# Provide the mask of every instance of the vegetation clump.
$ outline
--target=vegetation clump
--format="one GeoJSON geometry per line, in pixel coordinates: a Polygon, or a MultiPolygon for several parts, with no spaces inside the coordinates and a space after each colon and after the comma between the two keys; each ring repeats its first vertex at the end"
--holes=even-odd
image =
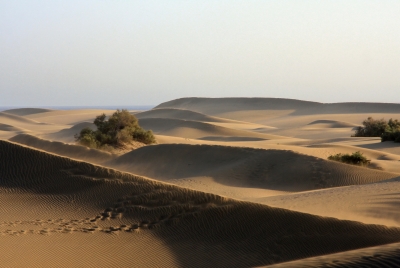
{"type": "Polygon", "coordinates": [[[151,144],[156,142],[155,138],[151,130],[147,131],[140,127],[137,118],[126,110],[118,110],[111,115],[107,121],[105,113],[96,117],[93,123],[97,126],[97,130],[93,130],[88,127],[81,130],[79,134],[75,135],[75,138],[78,143],[91,148],[103,149],[108,150],[114,148],[123,148],[134,141],[137,141],[146,144],[151,144]]]}
{"type": "Polygon", "coordinates": [[[334,155],[329,156],[328,159],[344,163],[362,166],[367,166],[370,164],[370,160],[369,160],[360,152],[358,151],[351,154],[341,154],[341,153],[334,155]]]}
{"type": "Polygon", "coordinates": [[[400,142],[400,122],[396,119],[397,120],[390,119],[388,122],[383,119],[375,120],[371,117],[369,117],[362,122],[363,127],[360,126],[355,129],[354,137],[381,137],[381,142],[388,141],[400,142]]]}

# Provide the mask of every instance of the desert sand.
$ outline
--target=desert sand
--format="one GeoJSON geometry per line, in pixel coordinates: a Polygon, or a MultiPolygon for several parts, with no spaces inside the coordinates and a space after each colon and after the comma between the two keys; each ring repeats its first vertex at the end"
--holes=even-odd
{"type": "Polygon", "coordinates": [[[113,110],[58,110],[27,108],[0,111],[0,251],[0,267],[361,267],[396,267],[400,265],[400,143],[380,142],[380,138],[350,137],[366,117],[400,119],[400,104],[380,103],[334,103],[328,104],[298,100],[266,98],[184,98],[162,103],[149,111],[131,111],[144,129],[152,129],[156,136],[157,144],[115,153],[86,148],[75,143],[74,135],[85,127],[95,128],[94,117],[102,113],[111,114],[113,110]],[[327,160],[328,155],[360,151],[371,160],[371,169],[327,160]]]}

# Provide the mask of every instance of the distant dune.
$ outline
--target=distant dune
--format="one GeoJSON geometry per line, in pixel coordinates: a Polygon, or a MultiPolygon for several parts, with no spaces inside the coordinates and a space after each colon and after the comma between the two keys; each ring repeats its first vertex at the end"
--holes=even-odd
{"type": "Polygon", "coordinates": [[[74,143],[75,141],[75,135],[79,134],[81,130],[88,127],[94,130],[98,128],[92,123],[90,122],[81,122],[69,128],[63,129],[54,133],[51,133],[44,135],[45,138],[69,143],[74,143]]]}
{"type": "Polygon", "coordinates": [[[13,122],[21,124],[44,124],[37,121],[33,120],[17,115],[11,114],[4,112],[0,112],[0,118],[1,122],[13,122]]]}
{"type": "Polygon", "coordinates": [[[235,111],[256,110],[293,110],[293,115],[322,114],[336,114],[340,113],[344,114],[349,113],[398,113],[400,110],[400,104],[390,103],[364,103],[360,102],[346,103],[322,103],[290,99],[270,98],[182,98],[162,103],[154,108],[172,108],[187,109],[211,115],[235,111]]]}
{"type": "Polygon", "coordinates": [[[134,114],[138,119],[149,118],[166,118],[186,120],[197,121],[210,122],[231,123],[234,121],[221,118],[215,117],[192,111],[188,110],[171,108],[164,109],[160,108],[134,114]]]}
{"type": "Polygon", "coordinates": [[[285,139],[285,137],[241,130],[238,130],[219,126],[208,123],[186,120],[166,118],[145,118],[139,120],[139,124],[146,129],[151,129],[154,133],[159,134],[173,136],[181,136],[179,137],[198,139],[205,138],[212,139],[211,137],[233,137],[256,138],[267,140],[268,139],[285,139]]]}
{"type": "Polygon", "coordinates": [[[348,250],[391,243],[400,241],[400,229],[320,217],[231,199],[168,185],[129,174],[84,163],[19,146],[8,142],[0,141],[0,169],[2,200],[0,207],[4,221],[0,226],[1,237],[2,265],[25,266],[34,261],[37,266],[68,266],[80,264],[87,266],[112,266],[118,262],[118,266],[141,266],[226,267],[231,266],[240,267],[259,266],[348,250]],[[101,258],[106,251],[112,258],[101,258]],[[18,200],[30,200],[27,204],[18,200]],[[24,243],[13,245],[22,239],[24,243]]]}
{"type": "Polygon", "coordinates": [[[340,128],[344,128],[355,127],[358,125],[347,122],[331,120],[317,120],[307,124],[313,127],[319,127],[340,128]]]}
{"type": "Polygon", "coordinates": [[[21,116],[25,116],[27,115],[40,113],[53,111],[55,111],[50,109],[36,108],[19,108],[15,109],[12,109],[1,111],[10,114],[21,116]]]}
{"type": "Polygon", "coordinates": [[[24,129],[17,127],[16,127],[9,125],[0,123],[0,131],[16,131],[21,132],[25,131],[24,129]]]}

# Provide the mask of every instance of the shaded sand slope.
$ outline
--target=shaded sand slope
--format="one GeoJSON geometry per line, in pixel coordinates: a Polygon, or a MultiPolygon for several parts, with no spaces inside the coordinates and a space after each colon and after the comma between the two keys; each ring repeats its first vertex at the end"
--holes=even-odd
{"type": "Polygon", "coordinates": [[[57,142],[45,140],[39,138],[31,135],[25,134],[20,134],[9,139],[10,141],[14,142],[45,151],[63,156],[95,163],[102,163],[110,160],[114,158],[115,156],[107,152],[102,151],[88,148],[83,146],[66,144],[61,142],[57,142]]]}
{"type": "Polygon", "coordinates": [[[240,267],[259,266],[348,250],[391,243],[400,242],[400,229],[321,217],[250,203],[238,201],[157,182],[129,174],[84,163],[34,150],[8,142],[0,141],[0,210],[4,221],[0,225],[0,248],[2,252],[0,260],[4,267],[26,266],[31,257],[37,267],[64,267],[82,265],[88,267],[132,267],[155,266],[193,267],[240,267]]]}
{"type": "Polygon", "coordinates": [[[376,267],[383,268],[400,267],[400,261],[399,257],[400,253],[400,244],[397,243],[392,244],[350,251],[341,253],[332,254],[324,256],[310,258],[284,263],[266,266],[271,268],[286,267],[300,268],[309,267],[322,267],[326,268],[345,267],[353,268],[364,267],[376,267]]]}
{"type": "Polygon", "coordinates": [[[75,141],[75,135],[80,133],[81,130],[87,127],[93,129],[91,130],[96,130],[97,128],[93,123],[89,122],[81,122],[69,128],[63,129],[59,131],[43,135],[41,136],[45,138],[58,141],[70,143],[74,143],[75,141]]]}
{"type": "Polygon", "coordinates": [[[40,113],[53,111],[55,111],[50,109],[36,108],[18,108],[14,109],[5,110],[2,112],[7,112],[5,113],[21,116],[25,116],[27,115],[40,113]]]}
{"type": "Polygon", "coordinates": [[[69,125],[74,125],[81,122],[88,121],[93,122],[95,118],[103,113],[107,115],[111,115],[115,110],[88,109],[87,109],[83,109],[79,110],[58,110],[41,113],[28,115],[25,117],[41,122],[56,124],[69,125]]]}
{"type": "Polygon", "coordinates": [[[10,124],[41,124],[40,122],[23,117],[18,115],[10,114],[9,114],[5,112],[0,112],[0,119],[2,123],[13,122],[10,124]]]}
{"type": "Polygon", "coordinates": [[[17,127],[16,127],[9,125],[0,123],[0,131],[9,131],[18,132],[16,131],[21,132],[25,131],[27,130],[17,127]]]}
{"type": "Polygon", "coordinates": [[[371,183],[400,176],[398,174],[379,171],[335,162],[283,150],[268,150],[234,147],[202,145],[170,144],[163,144],[140,148],[124,155],[109,163],[114,166],[138,174],[162,180],[206,176],[210,176],[220,183],[240,187],[253,187],[287,191],[301,191],[340,186],[371,183]]]}
{"type": "Polygon", "coordinates": [[[210,116],[200,113],[189,110],[182,109],[168,108],[164,109],[160,108],[161,109],[154,109],[147,111],[134,114],[138,119],[149,118],[167,118],[187,120],[195,121],[212,122],[228,123],[235,122],[227,119],[210,116]]]}
{"type": "Polygon", "coordinates": [[[330,128],[344,128],[355,127],[358,125],[352,123],[334,120],[317,120],[308,124],[308,125],[313,127],[330,128]]]}
{"type": "Polygon", "coordinates": [[[253,198],[251,201],[265,204],[273,206],[317,215],[333,217],[342,219],[359,221],[365,223],[370,223],[383,224],[389,226],[400,226],[400,212],[398,208],[400,201],[400,182],[395,180],[393,181],[363,185],[335,188],[292,194],[263,198],[253,198]]]}
{"type": "Polygon", "coordinates": [[[139,124],[146,129],[151,129],[154,133],[163,135],[197,139],[209,139],[207,140],[221,139],[221,137],[234,137],[239,140],[242,139],[246,140],[250,138],[255,138],[256,140],[269,139],[285,139],[285,137],[274,135],[252,132],[244,130],[239,130],[218,126],[208,123],[186,120],[166,118],[145,118],[139,120],[139,124]]]}

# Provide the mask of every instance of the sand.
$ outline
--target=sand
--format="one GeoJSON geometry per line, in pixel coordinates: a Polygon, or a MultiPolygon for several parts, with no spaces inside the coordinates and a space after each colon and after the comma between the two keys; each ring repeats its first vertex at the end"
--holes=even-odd
{"type": "Polygon", "coordinates": [[[361,267],[397,267],[400,250],[400,215],[398,208],[400,197],[400,145],[392,142],[381,143],[379,138],[351,138],[354,128],[369,116],[376,118],[400,118],[400,105],[376,103],[339,103],[327,104],[296,100],[264,98],[184,98],[163,103],[148,112],[134,112],[143,128],[154,130],[158,143],[117,155],[76,145],[74,137],[84,126],[94,129],[93,119],[102,113],[111,114],[111,110],[54,110],[33,108],[15,109],[0,112],[0,233],[1,267],[361,267]],[[327,160],[328,155],[339,153],[351,153],[359,150],[371,160],[372,168],[354,166],[327,160]]]}

